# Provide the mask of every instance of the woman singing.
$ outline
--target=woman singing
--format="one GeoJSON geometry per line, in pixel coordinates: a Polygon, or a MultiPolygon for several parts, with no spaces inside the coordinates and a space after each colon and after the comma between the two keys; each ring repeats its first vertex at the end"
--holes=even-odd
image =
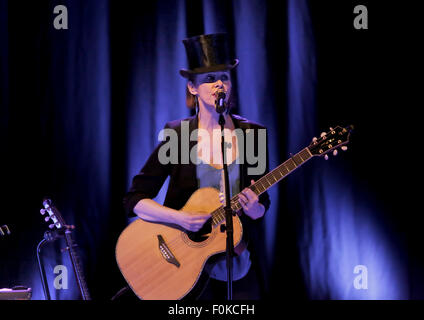
{"type": "MultiPolygon", "coordinates": [[[[238,65],[239,61],[230,57],[228,40],[225,33],[198,36],[183,40],[186,50],[189,68],[185,70],[180,70],[180,74],[187,79],[187,107],[196,109],[196,115],[185,119],[170,121],[165,125],[165,129],[174,131],[178,139],[178,151],[181,143],[189,143],[189,151],[195,150],[195,160],[191,155],[188,162],[181,159],[188,154],[179,154],[178,161],[166,163],[161,157],[165,154],[161,148],[170,141],[161,142],[150,156],[139,173],[133,179],[131,188],[124,198],[124,207],[129,215],[135,215],[146,221],[176,225],[189,232],[198,232],[211,217],[210,214],[188,212],[181,210],[192,194],[199,188],[210,187],[217,189],[224,205],[223,159],[221,148],[221,127],[218,122],[219,114],[216,109],[218,93],[225,95],[225,103],[226,109],[223,114],[225,120],[226,160],[228,171],[231,198],[237,194],[241,208],[238,213],[243,227],[243,240],[235,249],[236,253],[233,262],[234,298],[237,298],[237,286],[249,273],[249,292],[241,298],[260,299],[257,270],[251,271],[251,266],[258,249],[254,243],[260,236],[259,224],[270,204],[269,195],[265,192],[258,196],[248,186],[268,172],[266,135],[258,134],[266,130],[263,126],[231,113],[231,107],[234,102],[232,88],[232,70],[238,65]],[[170,178],[167,193],[163,205],[153,201],[168,176],[170,178]],[[182,141],[186,135],[182,133],[186,127],[191,138],[194,130],[196,141],[182,141]],[[253,159],[247,152],[255,152],[259,163],[249,163],[248,159],[253,159]],[[261,166],[264,170],[250,170],[261,166]],[[247,138],[247,134],[252,134],[254,139],[247,138]],[[218,135],[220,139],[212,139],[218,135]]],[[[208,279],[208,284],[201,294],[195,291],[186,297],[204,299],[225,299],[227,275],[225,253],[211,257],[206,263],[202,277],[208,279]]]]}

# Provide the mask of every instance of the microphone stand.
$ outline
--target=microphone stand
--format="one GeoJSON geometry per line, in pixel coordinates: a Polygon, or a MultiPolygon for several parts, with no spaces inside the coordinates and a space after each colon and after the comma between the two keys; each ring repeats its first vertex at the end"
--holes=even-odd
{"type": "Polygon", "coordinates": [[[36,252],[40,275],[44,293],[45,299],[46,300],[51,300],[51,298],[47,281],[45,269],[40,257],[41,248],[45,245],[48,240],[47,241],[44,237],[39,243],[37,246],[37,248],[36,252]]]}
{"type": "Polygon", "coordinates": [[[223,115],[223,111],[221,108],[217,108],[217,112],[219,113],[219,123],[221,127],[221,146],[223,161],[224,180],[225,190],[225,197],[226,201],[225,208],[226,222],[225,229],[227,238],[226,239],[226,255],[227,277],[227,298],[230,302],[232,299],[232,292],[233,270],[234,243],[233,238],[233,211],[231,207],[230,196],[229,178],[227,165],[226,160],[226,148],[224,136],[224,130],[225,120],[223,115]]]}

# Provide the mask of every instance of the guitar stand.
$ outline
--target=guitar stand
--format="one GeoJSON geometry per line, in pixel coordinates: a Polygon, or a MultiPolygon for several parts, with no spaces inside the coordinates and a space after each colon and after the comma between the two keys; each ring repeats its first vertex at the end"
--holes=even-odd
{"type": "Polygon", "coordinates": [[[68,251],[77,284],[83,300],[91,300],[90,296],[81,272],[81,268],[78,259],[77,255],[73,248],[77,246],[73,239],[71,234],[73,229],[76,228],[72,225],[67,225],[62,216],[50,199],[44,197],[43,204],[44,209],[41,209],[40,212],[43,216],[47,212],[49,216],[45,218],[45,221],[52,220],[53,224],[48,225],[52,230],[55,226],[56,230],[45,232],[43,240],[38,244],[37,251],[37,256],[39,264],[39,268],[46,299],[50,300],[50,297],[43,264],[41,263],[40,254],[41,248],[46,242],[52,242],[60,237],[65,236],[66,247],[60,251],[63,252],[68,251]]]}
{"type": "Polygon", "coordinates": [[[45,271],[44,266],[40,257],[41,249],[47,242],[53,242],[57,239],[62,236],[62,233],[57,231],[46,231],[44,234],[44,238],[41,240],[37,246],[37,252],[36,250],[38,264],[39,268],[40,276],[42,282],[44,294],[46,300],[51,300],[51,298],[47,280],[45,271]]]}
{"type": "Polygon", "coordinates": [[[51,300],[48,284],[46,277],[45,268],[44,270],[44,265],[41,260],[40,255],[41,250],[42,246],[44,246],[45,243],[48,242],[44,237],[39,243],[37,246],[37,251],[36,251],[39,270],[43,288],[45,299],[46,300],[51,300]]]}

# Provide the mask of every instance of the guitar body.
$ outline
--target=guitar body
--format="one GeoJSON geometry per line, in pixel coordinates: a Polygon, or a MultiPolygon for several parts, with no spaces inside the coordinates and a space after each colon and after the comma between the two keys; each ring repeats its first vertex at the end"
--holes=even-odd
{"type": "MultiPolygon", "coordinates": [[[[221,231],[220,225],[214,226],[209,222],[210,227],[206,235],[200,236],[183,230],[180,226],[148,222],[141,219],[137,219],[124,229],[119,238],[116,247],[116,259],[121,272],[129,285],[138,297],[145,300],[174,300],[183,298],[196,284],[207,260],[212,256],[226,251],[226,233],[221,231]]],[[[209,214],[216,209],[222,206],[219,200],[219,192],[213,188],[204,188],[196,190],[182,209],[183,211],[209,214]]],[[[235,247],[240,243],[242,236],[242,226],[238,216],[233,216],[234,242],[235,247]]]]}

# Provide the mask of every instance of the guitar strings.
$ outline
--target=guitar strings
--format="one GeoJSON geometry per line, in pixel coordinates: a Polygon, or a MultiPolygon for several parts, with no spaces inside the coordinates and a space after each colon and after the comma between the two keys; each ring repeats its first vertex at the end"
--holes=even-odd
{"type": "MultiPolygon", "coordinates": [[[[287,163],[282,163],[282,164],[259,179],[253,184],[248,187],[258,196],[268,188],[282,179],[287,175],[280,172],[282,166],[286,167],[287,173],[288,173],[292,170],[287,170],[287,163]],[[279,176],[275,175],[279,172],[279,176]]],[[[223,206],[222,206],[217,209],[211,213],[212,223],[212,227],[217,227],[225,221],[225,210],[223,206]]],[[[231,206],[235,212],[239,211],[242,207],[239,202],[239,195],[237,194],[230,200],[231,206]]],[[[167,246],[170,250],[182,238],[180,235],[179,237],[166,241],[167,246]]],[[[181,231],[187,234],[188,231],[181,231]]],[[[295,164],[294,168],[298,167],[295,164]]]]}
{"type": "MultiPolygon", "coordinates": [[[[222,219],[218,219],[221,217],[220,211],[224,211],[222,206],[217,209],[211,213],[212,224],[211,227],[212,228],[211,233],[212,233],[214,228],[216,228],[223,222],[222,219]]],[[[180,241],[185,242],[180,234],[178,237],[168,240],[165,239],[165,243],[172,252],[173,247],[175,250],[175,245],[180,243],[182,242],[180,241]]],[[[181,233],[185,233],[186,234],[191,231],[181,231],[181,233]]],[[[187,236],[188,240],[192,241],[194,243],[196,242],[191,240],[187,234],[187,236]]],[[[204,241],[200,242],[201,243],[204,241]]]]}
{"type": "MultiPolygon", "coordinates": [[[[211,214],[212,224],[212,228],[211,232],[212,234],[214,228],[216,228],[225,222],[225,210],[223,206],[222,206],[214,210],[211,214]]],[[[181,236],[178,236],[178,237],[168,240],[165,241],[166,244],[172,252],[172,248],[176,249],[175,245],[181,243],[180,240],[184,241],[181,236]]],[[[231,207],[235,207],[235,211],[236,211],[240,210],[241,206],[238,202],[239,197],[236,194],[231,200],[231,207]]],[[[191,231],[181,231],[181,232],[186,234],[191,231]]],[[[196,243],[197,242],[193,241],[187,236],[188,240],[194,242],[192,243],[196,243]]],[[[202,243],[208,239],[205,240],[198,243],[202,243]]]]}
{"type": "MultiPolygon", "coordinates": [[[[270,186],[280,180],[285,176],[278,178],[274,176],[275,169],[259,179],[253,184],[248,187],[258,196],[268,188],[264,185],[265,183],[270,186]],[[273,182],[269,181],[272,176],[273,182]]],[[[225,210],[223,206],[221,206],[211,213],[212,223],[212,227],[215,228],[224,223],[226,218],[225,215],[225,210]]],[[[232,209],[237,212],[243,208],[239,202],[239,194],[238,194],[232,197],[230,201],[232,209]]],[[[179,236],[177,237],[166,241],[166,244],[170,250],[173,248],[175,249],[175,246],[179,241],[183,237],[179,236]]],[[[180,231],[187,234],[188,231],[180,231]]],[[[191,239],[188,237],[189,241],[191,239]]]]}

